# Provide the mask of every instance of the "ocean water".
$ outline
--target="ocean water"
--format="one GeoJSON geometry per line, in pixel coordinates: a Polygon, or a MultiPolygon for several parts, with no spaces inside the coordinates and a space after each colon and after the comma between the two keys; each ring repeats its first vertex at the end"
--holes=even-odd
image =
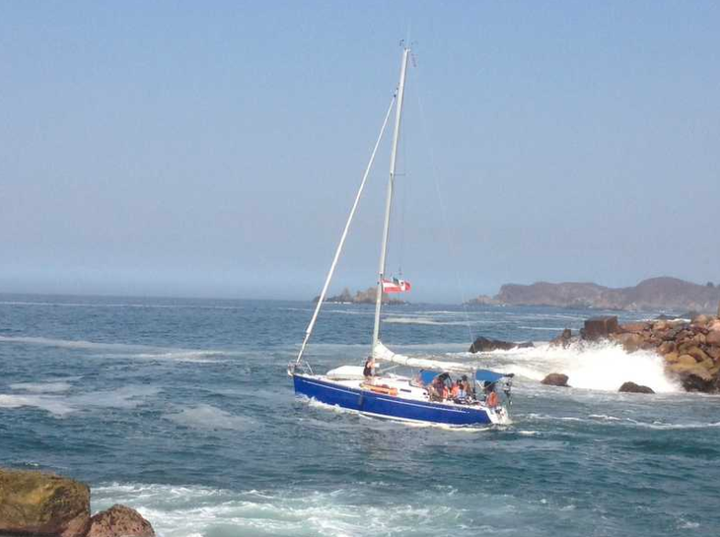
{"type": "MultiPolygon", "coordinates": [[[[406,306],[388,308],[382,337],[391,348],[413,354],[440,354],[517,374],[511,426],[469,429],[412,426],[360,416],[295,398],[285,365],[293,359],[312,311],[310,303],[292,302],[56,297],[0,295],[0,466],[52,470],[91,484],[93,512],[121,502],[139,510],[163,537],[412,535],[599,536],[720,535],[720,397],[684,393],[664,375],[661,360],[649,352],[630,355],[611,345],[552,350],[543,344],[565,327],[577,329],[591,312],[545,308],[406,306]],[[535,349],[475,355],[465,353],[474,335],[539,342],[535,349]],[[653,396],[615,393],[626,379],[649,385],[660,393],[653,396]],[[572,389],[540,386],[539,380],[549,372],[568,373],[572,389]]],[[[372,307],[330,304],[322,315],[307,356],[316,370],[364,360],[372,325],[372,307]]],[[[622,315],[624,321],[654,315],[622,315]]]]}

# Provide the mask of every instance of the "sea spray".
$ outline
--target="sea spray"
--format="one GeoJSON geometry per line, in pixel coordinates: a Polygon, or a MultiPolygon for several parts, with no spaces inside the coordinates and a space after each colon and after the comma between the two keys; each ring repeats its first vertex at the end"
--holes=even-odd
{"type": "Polygon", "coordinates": [[[533,348],[496,351],[483,355],[490,361],[483,366],[496,368],[505,372],[512,372],[519,376],[539,381],[543,379],[547,374],[555,372],[568,375],[570,385],[577,388],[596,390],[617,391],[624,382],[630,381],[651,387],[655,392],[675,392],[682,391],[681,386],[665,374],[663,358],[651,351],[639,351],[628,355],[620,345],[609,342],[571,344],[566,348],[542,343],[533,348]]]}

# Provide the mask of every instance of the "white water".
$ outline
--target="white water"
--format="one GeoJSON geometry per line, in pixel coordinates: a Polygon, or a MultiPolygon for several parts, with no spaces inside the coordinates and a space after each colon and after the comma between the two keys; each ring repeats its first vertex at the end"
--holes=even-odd
{"type": "Polygon", "coordinates": [[[541,380],[550,373],[561,373],[569,376],[568,384],[573,387],[592,390],[617,391],[624,382],[630,381],[647,386],[660,393],[681,392],[682,388],[678,383],[666,375],[662,357],[651,351],[640,351],[629,354],[622,347],[613,343],[607,342],[588,345],[572,345],[567,348],[553,347],[548,344],[540,344],[533,348],[498,351],[476,355],[462,353],[463,357],[471,358],[486,367],[537,381],[541,380]]]}

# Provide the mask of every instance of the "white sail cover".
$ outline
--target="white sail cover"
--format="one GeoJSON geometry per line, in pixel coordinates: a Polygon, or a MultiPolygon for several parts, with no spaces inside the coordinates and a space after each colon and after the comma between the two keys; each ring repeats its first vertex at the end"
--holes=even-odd
{"type": "Polygon", "coordinates": [[[413,358],[400,354],[395,353],[388,348],[379,340],[373,348],[373,358],[378,361],[390,362],[414,368],[447,371],[469,371],[473,369],[472,365],[461,363],[422,358],[413,358]]]}

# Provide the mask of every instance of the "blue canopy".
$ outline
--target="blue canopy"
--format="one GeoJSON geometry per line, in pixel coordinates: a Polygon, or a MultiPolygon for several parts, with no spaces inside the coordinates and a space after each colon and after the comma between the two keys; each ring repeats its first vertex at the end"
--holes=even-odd
{"type": "Polygon", "coordinates": [[[428,385],[431,384],[435,377],[441,373],[436,371],[428,370],[420,370],[420,377],[424,385],[428,385]]]}
{"type": "Polygon", "coordinates": [[[506,376],[506,375],[498,373],[488,370],[477,370],[476,375],[476,380],[482,382],[496,382],[506,376]]]}

